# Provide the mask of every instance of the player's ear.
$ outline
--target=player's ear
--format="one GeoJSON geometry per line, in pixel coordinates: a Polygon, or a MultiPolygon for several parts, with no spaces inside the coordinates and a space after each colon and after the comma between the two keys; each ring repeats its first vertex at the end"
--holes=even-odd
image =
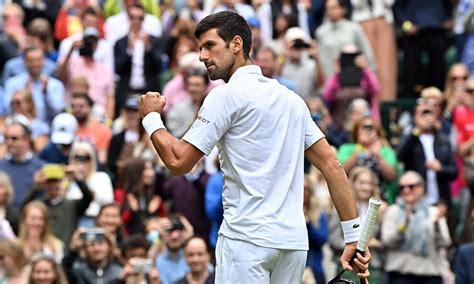
{"type": "Polygon", "coordinates": [[[243,50],[243,40],[240,36],[236,35],[231,41],[231,42],[230,46],[234,54],[236,54],[243,50]]]}

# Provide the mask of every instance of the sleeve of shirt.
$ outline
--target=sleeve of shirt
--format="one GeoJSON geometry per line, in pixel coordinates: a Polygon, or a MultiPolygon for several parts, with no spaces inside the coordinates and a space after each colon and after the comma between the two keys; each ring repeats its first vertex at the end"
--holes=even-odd
{"type": "Polygon", "coordinates": [[[206,155],[208,155],[230,127],[233,119],[237,116],[239,107],[237,102],[238,98],[236,95],[232,95],[226,85],[224,86],[213,89],[206,98],[198,114],[198,117],[183,138],[183,139],[196,147],[206,155]]]}
{"type": "Polygon", "coordinates": [[[305,150],[312,146],[315,143],[325,136],[313,120],[310,114],[309,110],[305,105],[305,117],[306,115],[305,124],[305,150]]]}

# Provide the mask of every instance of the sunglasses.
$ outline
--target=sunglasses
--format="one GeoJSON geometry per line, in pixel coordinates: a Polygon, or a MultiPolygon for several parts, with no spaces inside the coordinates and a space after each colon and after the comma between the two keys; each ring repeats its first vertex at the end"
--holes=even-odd
{"type": "Polygon", "coordinates": [[[466,94],[467,93],[471,95],[474,95],[474,89],[472,88],[466,88],[465,92],[466,90],[466,94]]]}
{"type": "Polygon", "coordinates": [[[451,79],[453,81],[463,80],[463,81],[467,80],[468,76],[452,76],[451,79]]]}
{"type": "Polygon", "coordinates": [[[11,103],[13,105],[21,105],[22,103],[22,101],[20,100],[12,100],[11,103]]]}
{"type": "Polygon", "coordinates": [[[410,190],[410,191],[414,189],[415,188],[421,184],[418,183],[414,183],[416,184],[409,184],[403,185],[399,185],[399,190],[402,191],[406,188],[409,188],[410,190]]]}
{"type": "Polygon", "coordinates": [[[87,155],[76,155],[75,157],[74,155],[74,160],[81,162],[87,162],[91,160],[91,156],[87,155]]]}

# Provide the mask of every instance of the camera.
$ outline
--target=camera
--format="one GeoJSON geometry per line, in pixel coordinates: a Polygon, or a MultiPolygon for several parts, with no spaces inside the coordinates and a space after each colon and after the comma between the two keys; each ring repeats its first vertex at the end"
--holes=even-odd
{"type": "Polygon", "coordinates": [[[93,55],[93,45],[95,44],[96,40],[93,36],[84,36],[83,41],[83,45],[79,50],[80,57],[81,56],[88,57],[92,57],[93,55]]]}
{"type": "Polygon", "coordinates": [[[170,220],[172,224],[171,228],[168,229],[169,232],[171,232],[175,230],[179,230],[181,231],[185,229],[183,224],[181,223],[179,219],[174,219],[174,218],[170,220]]]}
{"type": "Polygon", "coordinates": [[[100,228],[91,228],[86,231],[81,233],[80,236],[81,239],[85,241],[95,241],[102,240],[106,239],[106,234],[104,229],[100,228]]]}
{"type": "Polygon", "coordinates": [[[151,269],[153,266],[153,260],[148,258],[144,259],[134,259],[132,263],[131,261],[131,264],[135,273],[145,273],[145,274],[149,273],[151,269]]]}
{"type": "Polygon", "coordinates": [[[310,47],[310,44],[309,44],[302,39],[297,39],[293,41],[292,47],[296,49],[306,49],[310,47]]]}

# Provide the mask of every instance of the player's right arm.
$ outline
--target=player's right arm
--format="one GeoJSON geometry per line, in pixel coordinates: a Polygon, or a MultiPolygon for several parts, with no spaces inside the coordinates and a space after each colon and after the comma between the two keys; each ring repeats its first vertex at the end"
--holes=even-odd
{"type": "MultiPolygon", "coordinates": [[[[164,126],[153,131],[146,129],[149,135],[151,134],[150,138],[156,151],[169,170],[175,175],[182,175],[190,171],[204,154],[196,147],[184,140],[179,140],[168,132],[164,126]]],[[[151,113],[160,113],[163,109],[166,102],[165,98],[156,92],[147,92],[147,94],[140,97],[140,114],[142,118],[151,113]]],[[[152,123],[163,124],[158,114],[156,121],[151,121],[152,123]]]]}

